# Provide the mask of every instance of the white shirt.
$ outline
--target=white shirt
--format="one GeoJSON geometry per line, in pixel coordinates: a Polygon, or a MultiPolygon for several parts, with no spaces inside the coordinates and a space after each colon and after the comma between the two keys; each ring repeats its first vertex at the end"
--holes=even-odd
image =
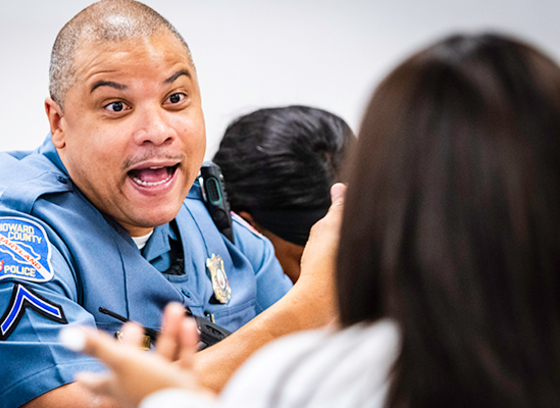
{"type": "Polygon", "coordinates": [[[147,234],[143,236],[137,237],[131,237],[134,242],[140,251],[143,247],[144,247],[149,239],[153,233],[153,230],[147,234]]]}
{"type": "Polygon", "coordinates": [[[400,349],[400,335],[396,324],[389,320],[382,320],[374,324],[361,324],[339,331],[317,330],[298,333],[281,338],[255,353],[234,375],[222,393],[219,400],[210,400],[205,396],[182,390],[165,390],[151,395],[142,402],[140,408],[153,408],[157,407],[178,408],[210,407],[217,408],[284,408],[291,407],[322,408],[382,408],[385,401],[389,384],[388,375],[400,349]]]}

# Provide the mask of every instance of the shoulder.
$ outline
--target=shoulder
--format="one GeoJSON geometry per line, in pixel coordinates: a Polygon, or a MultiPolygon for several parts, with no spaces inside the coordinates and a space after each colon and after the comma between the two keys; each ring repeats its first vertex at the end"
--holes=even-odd
{"type": "Polygon", "coordinates": [[[242,401],[243,396],[252,395],[250,403],[244,406],[255,407],[269,403],[274,399],[278,407],[290,406],[308,400],[307,406],[338,407],[348,408],[359,405],[357,399],[365,396],[372,402],[371,407],[382,407],[387,388],[387,376],[400,348],[399,341],[399,332],[396,324],[387,320],[376,323],[368,325],[358,325],[339,331],[324,330],[307,331],[283,337],[260,350],[237,372],[224,391],[223,400],[225,406],[234,406],[242,401]],[[259,387],[250,384],[254,378],[259,378],[259,387]]]}
{"type": "Polygon", "coordinates": [[[261,258],[263,252],[273,252],[273,247],[269,240],[261,234],[238,215],[232,212],[232,220],[236,244],[240,249],[244,253],[250,258],[261,258]]]}
{"type": "Polygon", "coordinates": [[[250,232],[255,236],[260,239],[264,238],[264,236],[256,229],[249,223],[236,213],[232,211],[231,214],[232,218],[232,222],[240,228],[246,230],[250,232]]]}
{"type": "Polygon", "coordinates": [[[4,152],[0,153],[0,188],[0,204],[12,209],[28,213],[31,209],[35,201],[42,195],[69,191],[73,190],[72,184],[68,176],[63,172],[46,157],[36,151],[32,152],[4,152]]]}
{"type": "Polygon", "coordinates": [[[45,173],[52,173],[58,175],[65,175],[47,156],[43,154],[38,149],[31,151],[22,151],[0,152],[0,170],[4,177],[2,177],[2,185],[33,179],[45,173]],[[10,175],[9,180],[4,176],[10,175]]]}
{"type": "MultiPolygon", "coordinates": [[[[263,261],[263,255],[266,257],[275,255],[272,245],[268,239],[262,235],[235,213],[231,213],[232,219],[232,225],[234,232],[235,247],[247,257],[253,265],[258,267],[263,261]]],[[[196,221],[202,234],[208,234],[212,235],[217,228],[204,203],[202,196],[201,188],[199,182],[195,181],[189,192],[184,204],[190,214],[196,221]]]]}

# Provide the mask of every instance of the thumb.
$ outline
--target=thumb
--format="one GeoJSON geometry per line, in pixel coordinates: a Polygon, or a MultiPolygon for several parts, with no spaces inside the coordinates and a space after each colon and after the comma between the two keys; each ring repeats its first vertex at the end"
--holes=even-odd
{"type": "Polygon", "coordinates": [[[193,368],[194,360],[194,356],[197,350],[197,345],[199,341],[199,335],[196,321],[191,318],[183,319],[181,330],[181,348],[179,364],[181,368],[185,370],[193,368]]]}
{"type": "Polygon", "coordinates": [[[331,204],[327,213],[324,218],[316,224],[323,223],[329,224],[332,223],[340,224],[342,217],[342,213],[344,205],[344,201],[346,190],[346,185],[342,183],[337,183],[332,186],[330,191],[331,197],[331,204]]]}
{"type": "Polygon", "coordinates": [[[333,204],[338,205],[343,203],[345,194],[346,192],[346,185],[342,183],[335,183],[331,188],[330,192],[331,196],[331,200],[333,204]]]}

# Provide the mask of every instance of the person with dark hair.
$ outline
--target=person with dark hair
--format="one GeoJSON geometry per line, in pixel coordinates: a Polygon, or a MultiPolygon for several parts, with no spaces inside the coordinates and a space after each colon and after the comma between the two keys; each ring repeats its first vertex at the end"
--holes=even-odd
{"type": "Polygon", "coordinates": [[[325,215],[330,205],[330,187],[341,180],[341,174],[344,157],[355,141],[352,131],[343,119],[324,110],[303,106],[287,106],[289,107],[261,109],[240,117],[228,126],[213,160],[221,168],[231,209],[270,240],[274,246],[276,255],[286,274],[295,282],[299,276],[301,256],[312,225],[325,215]]]}
{"type": "MultiPolygon", "coordinates": [[[[100,358],[108,364],[120,388],[110,387],[104,378],[85,376],[80,380],[87,388],[116,396],[136,406],[142,400],[142,408],[155,407],[159,401],[167,401],[166,407],[216,406],[227,407],[450,407],[527,408],[560,406],[560,124],[560,66],[532,46],[499,34],[451,36],[407,59],[381,83],[368,106],[350,168],[336,264],[336,285],[340,317],[338,330],[320,330],[288,336],[259,351],[237,372],[217,401],[199,392],[189,368],[195,334],[188,322],[175,321],[183,326],[182,367],[172,366],[164,359],[169,346],[163,343],[159,356],[143,354],[134,349],[81,331],[66,332],[65,344],[100,358]],[[158,368],[157,374],[145,378],[140,367],[158,368]]],[[[326,255],[336,242],[331,232],[341,212],[334,207],[313,229],[301,263],[305,273],[307,260],[326,255]]],[[[166,315],[171,320],[176,313],[170,306],[166,315]]],[[[138,326],[128,325],[127,331],[138,333],[138,326]]]]}

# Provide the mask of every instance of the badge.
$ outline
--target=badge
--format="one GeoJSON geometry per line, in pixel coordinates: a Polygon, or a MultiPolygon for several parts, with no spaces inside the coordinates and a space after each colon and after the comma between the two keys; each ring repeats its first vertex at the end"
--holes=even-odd
{"type": "Polygon", "coordinates": [[[0,279],[15,278],[22,280],[37,282],[46,282],[52,279],[54,274],[50,263],[51,251],[51,246],[46,233],[42,226],[32,220],[16,217],[0,217],[0,279]]]}
{"type": "Polygon", "coordinates": [[[207,267],[210,272],[214,294],[217,300],[223,304],[227,304],[231,297],[231,289],[226,275],[222,258],[218,255],[212,254],[211,258],[207,259],[206,264],[207,267]]]}
{"type": "Polygon", "coordinates": [[[10,302],[4,314],[0,319],[0,340],[6,340],[17,326],[20,320],[28,308],[51,320],[61,324],[68,324],[62,307],[56,303],[52,302],[20,284],[16,283],[14,286],[10,302]]]}

